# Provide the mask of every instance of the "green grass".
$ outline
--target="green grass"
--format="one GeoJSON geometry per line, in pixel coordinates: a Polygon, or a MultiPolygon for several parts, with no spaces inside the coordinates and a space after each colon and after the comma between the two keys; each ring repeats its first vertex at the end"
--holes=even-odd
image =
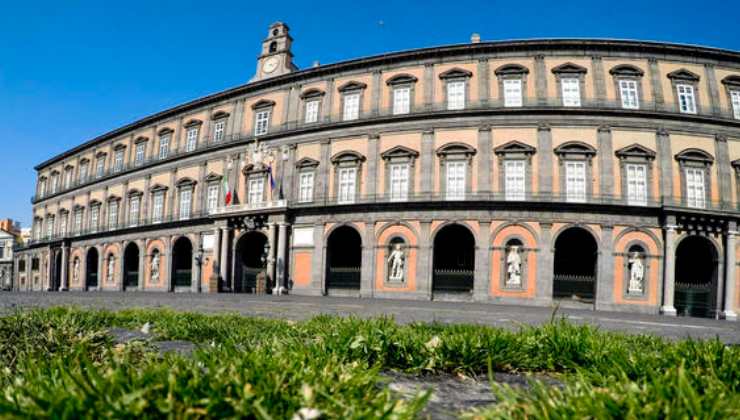
{"type": "Polygon", "coordinates": [[[398,370],[418,374],[450,373],[483,374],[495,371],[555,376],[565,384],[561,387],[533,381],[529,391],[493,384],[492,391],[501,403],[463,415],[472,418],[740,418],[740,347],[727,346],[716,340],[670,342],[656,337],[621,335],[557,320],[540,327],[524,327],[515,332],[481,326],[421,324],[399,325],[387,318],[368,320],[322,316],[301,323],[226,315],[213,315],[137,310],[114,312],[58,308],[14,313],[0,319],[0,417],[113,418],[208,418],[212,417],[291,418],[301,409],[317,409],[324,418],[377,418],[400,419],[417,417],[427,402],[425,393],[406,401],[379,384],[383,370],[398,370]],[[155,340],[189,340],[199,345],[191,357],[159,353],[147,342],[116,345],[105,331],[111,327],[138,328],[150,321],[155,340]]]}

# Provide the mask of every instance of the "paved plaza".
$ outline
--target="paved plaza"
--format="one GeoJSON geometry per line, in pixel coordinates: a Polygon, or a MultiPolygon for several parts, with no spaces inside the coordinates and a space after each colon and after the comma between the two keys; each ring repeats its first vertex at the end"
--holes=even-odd
{"type": "MultiPolygon", "coordinates": [[[[328,297],[284,296],[262,296],[235,294],[186,294],[134,292],[129,293],[107,292],[0,292],[0,311],[5,313],[21,308],[46,307],[60,305],[73,305],[77,307],[117,310],[129,308],[167,308],[183,311],[194,311],[206,313],[239,313],[245,315],[296,320],[306,319],[321,314],[368,317],[387,315],[402,323],[415,322],[470,323],[515,329],[525,324],[535,325],[550,321],[553,308],[516,306],[463,302],[440,302],[328,297]]],[[[674,339],[690,337],[705,339],[717,337],[727,343],[740,344],[740,322],[695,318],[677,317],[569,309],[560,308],[557,313],[576,323],[589,323],[608,330],[639,334],[654,334],[674,339]]]]}

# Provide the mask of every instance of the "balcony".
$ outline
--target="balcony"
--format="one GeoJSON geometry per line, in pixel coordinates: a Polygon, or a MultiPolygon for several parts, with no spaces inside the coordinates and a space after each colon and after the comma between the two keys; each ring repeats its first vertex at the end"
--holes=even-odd
{"type": "Polygon", "coordinates": [[[276,200],[253,203],[238,204],[218,207],[212,214],[214,216],[226,216],[236,214],[261,212],[259,213],[278,211],[287,209],[288,205],[287,200],[276,200]]]}
{"type": "MultiPolygon", "coordinates": [[[[394,114],[392,107],[361,111],[358,119],[345,121],[341,113],[320,116],[317,122],[308,123],[296,120],[270,126],[267,134],[259,138],[269,138],[279,135],[285,135],[305,130],[316,130],[336,126],[349,125],[367,122],[377,122],[426,116],[433,114],[463,116],[470,113],[495,110],[503,112],[519,113],[562,110],[567,113],[580,110],[595,111],[621,111],[639,117],[646,112],[668,114],[674,116],[680,115],[684,118],[707,117],[736,121],[732,109],[703,106],[694,114],[684,114],[679,112],[676,105],[671,101],[660,103],[641,101],[638,109],[626,108],[618,101],[583,99],[580,107],[564,107],[557,98],[528,98],[523,98],[523,105],[518,107],[507,107],[502,99],[490,99],[486,101],[468,101],[463,110],[448,110],[445,102],[429,104],[414,104],[409,113],[394,114]]],[[[158,154],[137,162],[133,161],[125,163],[121,168],[107,168],[102,175],[91,174],[85,179],[75,179],[68,188],[60,188],[57,192],[44,195],[34,195],[31,199],[32,203],[57,196],[69,191],[131,172],[141,170],[188,156],[255,140],[253,133],[245,134],[236,133],[224,136],[219,141],[207,136],[200,137],[194,150],[187,150],[185,143],[169,150],[166,158],[160,159],[158,154]]]]}

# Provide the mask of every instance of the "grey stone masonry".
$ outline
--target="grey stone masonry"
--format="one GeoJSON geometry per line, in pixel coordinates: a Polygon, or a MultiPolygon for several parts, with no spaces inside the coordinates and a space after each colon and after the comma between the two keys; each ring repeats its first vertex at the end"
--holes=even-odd
{"type": "Polygon", "coordinates": [[[666,222],[664,229],[665,236],[664,241],[664,265],[663,288],[663,300],[661,312],[666,315],[675,316],[677,313],[674,304],[675,280],[675,241],[677,233],[676,219],[675,216],[668,216],[666,222]]]}
{"type": "Polygon", "coordinates": [[[614,265],[613,242],[613,226],[609,225],[601,225],[601,242],[599,246],[598,266],[595,307],[597,310],[607,308],[614,303],[613,289],[614,287],[614,265]]]}
{"type": "Polygon", "coordinates": [[[320,175],[316,181],[317,192],[316,190],[317,199],[322,200],[327,198],[329,191],[328,192],[329,185],[328,183],[330,166],[331,166],[330,158],[331,146],[328,141],[321,142],[321,160],[319,166],[320,175]]]}
{"type": "Polygon", "coordinates": [[[478,182],[478,192],[484,194],[491,192],[492,180],[492,175],[493,175],[491,158],[492,144],[492,134],[490,126],[483,126],[479,128],[478,135],[478,147],[480,152],[479,159],[478,182]]]}
{"type": "Polygon", "coordinates": [[[724,206],[729,206],[732,201],[732,187],[733,171],[730,163],[728,142],[726,137],[722,135],[715,135],[715,151],[719,182],[719,188],[721,204],[724,206]]]}
{"type": "Polygon", "coordinates": [[[614,179],[612,134],[610,126],[602,126],[598,128],[598,152],[600,176],[600,195],[605,196],[611,196],[614,192],[614,179]]]}
{"type": "Polygon", "coordinates": [[[553,270],[554,266],[553,253],[551,243],[551,234],[552,225],[549,223],[541,223],[540,244],[537,256],[537,272],[535,290],[536,301],[541,304],[545,304],[552,301],[553,283],[553,270]]]}
{"type": "Polygon", "coordinates": [[[544,60],[544,56],[538,54],[535,58],[535,84],[536,94],[537,100],[539,105],[546,105],[547,101],[547,72],[544,60]]]}
{"type": "Polygon", "coordinates": [[[373,71],[372,76],[371,105],[371,109],[370,116],[376,116],[380,114],[381,102],[381,91],[382,87],[381,76],[381,71],[373,71]]]}
{"type": "Polygon", "coordinates": [[[320,291],[321,295],[326,293],[324,278],[325,276],[324,267],[324,255],[326,251],[326,246],[324,242],[324,229],[325,227],[323,223],[317,223],[314,227],[314,236],[313,234],[314,250],[312,258],[311,288],[320,291]]]}
{"type": "Polygon", "coordinates": [[[712,112],[713,115],[721,115],[719,87],[716,80],[715,66],[712,64],[706,64],[704,65],[706,80],[712,112]]]}
{"type": "Polygon", "coordinates": [[[370,197],[374,197],[377,192],[378,154],[379,138],[378,134],[371,134],[368,140],[367,173],[367,182],[365,190],[367,195],[370,197]]]}
{"type": "Polygon", "coordinates": [[[651,58],[649,61],[649,67],[650,81],[651,83],[653,100],[656,106],[656,110],[663,110],[665,100],[662,87],[660,71],[659,70],[657,59],[651,58]]]}
{"type": "Polygon", "coordinates": [[[420,186],[422,195],[425,196],[431,195],[433,182],[433,158],[434,136],[434,131],[424,131],[422,135],[422,139],[420,161],[421,184],[420,186]]]}
{"type": "Polygon", "coordinates": [[[605,103],[607,98],[606,85],[603,62],[602,57],[598,56],[593,56],[592,60],[593,78],[595,90],[595,96],[599,104],[605,103]]]}
{"type": "Polygon", "coordinates": [[[434,68],[432,64],[426,64],[424,68],[424,106],[426,110],[431,110],[433,105],[434,99],[434,68]]]}
{"type": "Polygon", "coordinates": [[[537,156],[539,168],[538,178],[539,192],[541,194],[550,194],[553,190],[552,180],[553,168],[553,164],[552,141],[551,130],[549,126],[545,124],[540,124],[538,127],[537,142],[537,156]]]}
{"type": "Polygon", "coordinates": [[[330,79],[326,81],[326,92],[325,99],[326,100],[322,101],[323,107],[321,115],[322,115],[324,120],[328,122],[331,118],[332,108],[332,102],[335,95],[334,88],[334,79],[330,79]]]}
{"type": "Polygon", "coordinates": [[[490,272],[491,268],[491,253],[490,249],[491,235],[490,229],[491,225],[491,221],[482,221],[480,224],[476,249],[475,254],[475,265],[474,288],[473,293],[475,301],[484,301],[488,300],[491,274],[490,272]]]}
{"type": "Polygon", "coordinates": [[[659,129],[656,133],[656,141],[657,153],[659,162],[658,163],[660,171],[660,192],[662,200],[672,200],[673,183],[672,168],[672,150],[670,142],[670,136],[667,130],[659,129]]]}
{"type": "Polygon", "coordinates": [[[360,297],[372,297],[374,294],[374,287],[375,247],[376,242],[375,237],[375,226],[373,222],[367,221],[365,228],[362,250],[361,284],[360,289],[360,297]]]}
{"type": "Polygon", "coordinates": [[[419,246],[417,261],[417,290],[425,295],[429,299],[431,299],[431,279],[432,275],[431,271],[432,263],[432,246],[430,240],[431,221],[420,221],[419,246]]]}
{"type": "Polygon", "coordinates": [[[477,72],[479,98],[482,105],[484,105],[488,103],[490,95],[489,88],[489,63],[488,59],[484,58],[478,60],[477,72]]]}

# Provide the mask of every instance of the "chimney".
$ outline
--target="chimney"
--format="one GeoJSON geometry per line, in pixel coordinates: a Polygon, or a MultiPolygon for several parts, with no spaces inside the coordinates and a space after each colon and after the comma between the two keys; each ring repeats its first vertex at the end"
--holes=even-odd
{"type": "Polygon", "coordinates": [[[312,64],[312,67],[315,68],[320,66],[320,62],[318,60],[314,60],[312,64]]]}
{"type": "Polygon", "coordinates": [[[473,33],[470,38],[471,43],[475,44],[480,43],[480,34],[478,33],[473,33]]]}

